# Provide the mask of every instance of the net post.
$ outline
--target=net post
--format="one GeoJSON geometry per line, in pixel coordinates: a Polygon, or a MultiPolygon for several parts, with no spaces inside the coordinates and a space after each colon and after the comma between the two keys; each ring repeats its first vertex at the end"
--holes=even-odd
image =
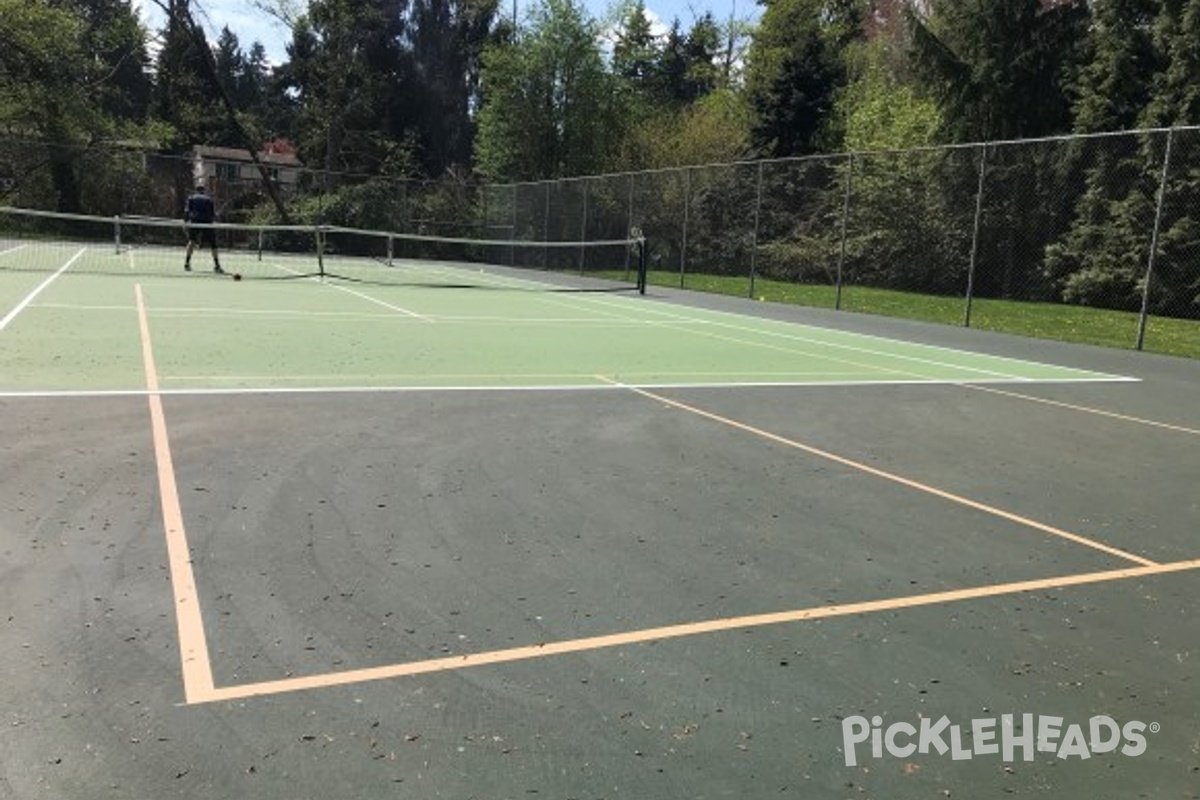
{"type": "Polygon", "coordinates": [[[121,238],[121,218],[119,214],[113,216],[114,224],[114,235],[115,251],[118,256],[121,252],[122,243],[121,238]]]}
{"type": "Polygon", "coordinates": [[[323,225],[318,224],[314,229],[318,264],[318,274],[321,279],[325,278],[324,257],[324,230],[323,225]]]}
{"type": "Polygon", "coordinates": [[[387,266],[393,266],[394,246],[394,234],[389,232],[387,236],[387,266]]]}
{"type": "Polygon", "coordinates": [[[582,277],[585,273],[587,233],[588,223],[588,183],[586,179],[580,179],[583,194],[582,199],[582,212],[579,260],[579,273],[582,277]]]}
{"type": "Polygon", "coordinates": [[[257,241],[258,247],[257,256],[257,260],[261,262],[262,260],[264,245],[264,230],[262,226],[259,226],[257,233],[257,241]]]}
{"type": "Polygon", "coordinates": [[[647,244],[644,236],[639,238],[638,243],[638,270],[637,287],[639,295],[646,295],[647,273],[647,244]]]}
{"type": "MultiPolygon", "coordinates": [[[[546,189],[545,196],[544,214],[543,223],[543,242],[548,243],[550,239],[550,226],[551,192],[551,181],[547,180],[544,183],[546,189]]],[[[542,270],[549,270],[549,246],[543,247],[543,257],[542,270]]]]}
{"type": "Polygon", "coordinates": [[[512,200],[511,223],[509,230],[509,267],[515,266],[516,260],[515,255],[516,247],[515,243],[516,239],[516,233],[518,222],[518,197],[519,185],[515,182],[512,187],[512,200]]]}
{"type": "MultiPolygon", "coordinates": [[[[627,228],[631,230],[634,226],[634,173],[630,172],[629,177],[628,194],[628,207],[627,228]]],[[[626,249],[625,268],[625,280],[628,280],[628,276],[630,269],[629,249],[626,249]]]]}

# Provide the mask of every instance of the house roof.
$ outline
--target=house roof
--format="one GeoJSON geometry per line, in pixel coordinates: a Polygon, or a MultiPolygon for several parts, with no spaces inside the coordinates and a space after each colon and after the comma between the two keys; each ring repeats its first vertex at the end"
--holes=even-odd
{"type": "MultiPolygon", "coordinates": [[[[193,154],[197,158],[248,163],[253,162],[248,151],[244,149],[198,145],[193,148],[193,154]]],[[[263,151],[259,151],[258,158],[261,162],[277,166],[298,167],[303,166],[295,154],[263,151]]]]}

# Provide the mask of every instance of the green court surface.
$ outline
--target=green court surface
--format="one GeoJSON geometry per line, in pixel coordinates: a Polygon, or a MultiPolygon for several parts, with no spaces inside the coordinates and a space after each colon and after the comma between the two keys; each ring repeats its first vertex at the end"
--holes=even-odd
{"type": "Polygon", "coordinates": [[[24,305],[9,316],[0,363],[0,392],[134,391],[146,388],[139,322],[139,292],[163,390],[293,390],[338,388],[499,387],[725,386],[926,382],[1116,381],[1117,376],[715,311],[665,306],[628,291],[591,291],[550,283],[551,275],[522,277],[465,266],[407,265],[391,267],[327,258],[328,278],[305,276],[306,265],[235,254],[224,257],[228,272],[246,270],[244,281],[213,275],[207,253],[197,253],[192,274],[184,274],[179,251],[117,255],[101,248],[66,248],[42,254],[49,263],[40,270],[0,272],[0,302],[24,305]],[[76,258],[62,273],[52,268],[76,258]],[[144,272],[151,257],[160,263],[144,272]]]}
{"type": "Polygon", "coordinates": [[[3,731],[0,798],[154,797],[761,798],[1191,797],[1198,783],[1196,652],[1200,564],[1199,364],[1193,361],[669,290],[637,291],[593,276],[463,264],[326,258],[322,276],[311,259],[226,252],[222,263],[246,278],[213,275],[205,252],[184,273],[182,250],[42,244],[7,250],[0,240],[0,601],[3,731]],[[1032,719],[1084,728],[1098,715],[1146,729],[1143,754],[1034,752],[1032,719]],[[849,749],[850,720],[886,733],[942,719],[962,729],[956,752],[849,749]],[[989,751],[984,737],[1010,716],[1029,734],[1028,758],[989,751]]]}

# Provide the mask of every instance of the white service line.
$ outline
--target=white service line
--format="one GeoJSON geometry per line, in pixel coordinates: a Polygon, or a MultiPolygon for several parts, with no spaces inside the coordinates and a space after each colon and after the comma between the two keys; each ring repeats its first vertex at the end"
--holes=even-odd
{"type": "MultiPolygon", "coordinates": [[[[378,299],[366,294],[338,285],[327,282],[316,276],[307,276],[309,280],[313,280],[332,289],[342,291],[377,305],[410,317],[433,323],[433,319],[410,310],[378,299]]],[[[304,274],[278,264],[271,264],[277,269],[302,277],[304,274]]]]}
{"type": "Polygon", "coordinates": [[[4,330],[37,296],[62,274],[79,258],[86,252],[86,248],[82,248],[53,274],[41,283],[14,308],[0,320],[0,331],[4,330]]]}
{"type": "MultiPolygon", "coordinates": [[[[325,386],[198,388],[160,389],[157,393],[163,396],[242,396],[349,394],[483,393],[592,392],[627,391],[631,389],[659,390],[678,389],[751,389],[853,387],[928,386],[963,386],[963,382],[925,379],[899,380],[867,380],[767,381],[628,382],[619,384],[500,385],[325,386]]],[[[0,399],[146,396],[146,390],[130,389],[108,390],[50,390],[0,391],[0,399]]],[[[1063,378],[1036,381],[1041,384],[1106,382],[1107,379],[1063,378]]],[[[971,386],[1017,384],[1026,385],[1030,382],[1024,379],[971,381],[971,386]]]]}

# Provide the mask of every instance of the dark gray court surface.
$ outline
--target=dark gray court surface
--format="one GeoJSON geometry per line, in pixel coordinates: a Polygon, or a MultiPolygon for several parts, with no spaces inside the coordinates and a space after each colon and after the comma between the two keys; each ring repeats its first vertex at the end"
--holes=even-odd
{"type": "Polygon", "coordinates": [[[1139,382],[988,387],[906,386],[659,390],[654,394],[748,427],[738,428],[627,390],[165,397],[165,412],[216,687],[251,686],[691,623],[1100,573],[1096,580],[769,625],[755,624],[460,669],[186,704],[146,396],[0,399],[0,665],[0,798],[935,798],[940,797],[1179,798],[1200,797],[1200,598],[1200,364],[891,321],[701,298],[692,302],[1140,378],[1139,382]],[[1145,752],[1004,759],[1000,754],[873,756],[867,741],[847,767],[842,720],[879,715],[883,726],[949,718],[972,748],[972,720],[1063,717],[1062,730],[1098,715],[1145,724],[1145,752]],[[771,440],[749,427],[1155,562],[1184,568],[1123,575],[1139,563],[771,440]]]}

